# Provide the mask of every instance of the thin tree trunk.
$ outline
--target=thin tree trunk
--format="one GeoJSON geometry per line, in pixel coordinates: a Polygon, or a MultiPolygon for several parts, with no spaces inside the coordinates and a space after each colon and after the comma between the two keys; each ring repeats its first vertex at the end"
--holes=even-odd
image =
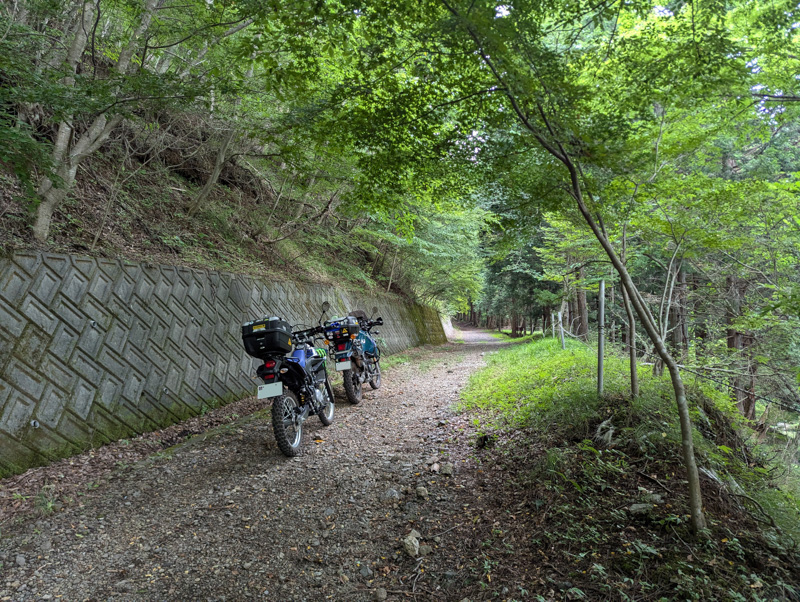
{"type": "Polygon", "coordinates": [[[680,354],[682,362],[685,362],[688,356],[688,290],[685,270],[680,269],[678,276],[678,284],[676,292],[675,310],[674,343],[680,354]]]}
{"type": "Polygon", "coordinates": [[[384,240],[380,245],[376,251],[375,258],[371,269],[370,276],[372,278],[374,278],[379,259],[384,254],[387,244],[384,240]]]}
{"type": "Polygon", "coordinates": [[[612,320],[609,329],[609,339],[612,344],[616,344],[617,340],[617,334],[616,321],[613,316],[615,315],[614,311],[615,301],[615,288],[612,284],[609,288],[611,312],[612,314],[612,320]]]}
{"type": "Polygon", "coordinates": [[[749,386],[743,406],[743,414],[746,419],[753,421],[755,420],[756,400],[755,387],[758,364],[752,360],[752,357],[748,365],[748,371],[750,374],[750,379],[749,386]]]}
{"type": "Polygon", "coordinates": [[[576,311],[576,302],[574,298],[569,298],[567,305],[567,311],[564,317],[563,321],[566,325],[566,331],[571,334],[573,331],[572,325],[577,312],[576,311]]]}
{"type": "MultiPolygon", "coordinates": [[[[639,395],[639,386],[637,364],[637,353],[635,344],[636,338],[636,324],[634,315],[628,295],[624,285],[621,289],[623,299],[623,303],[626,313],[628,321],[628,335],[627,339],[629,355],[629,364],[632,399],[636,399],[639,395]]],[[[627,222],[622,226],[622,249],[619,262],[625,265],[627,249],[627,222]]]]}
{"type": "Polygon", "coordinates": [[[389,292],[390,291],[394,273],[397,256],[399,249],[400,248],[396,248],[392,264],[389,281],[387,287],[387,292],[389,292]]]}
{"type": "Polygon", "coordinates": [[[635,399],[639,396],[639,387],[637,367],[637,354],[635,346],[635,320],[633,311],[626,290],[622,288],[623,303],[625,308],[628,319],[627,331],[628,329],[627,343],[629,354],[630,371],[631,393],[632,398],[635,399]]]}
{"type": "MultiPolygon", "coordinates": [[[[236,128],[234,124],[225,134],[220,147],[215,158],[214,166],[208,179],[190,207],[188,214],[190,216],[194,215],[205,203],[212,189],[217,183],[222,170],[228,159],[228,149],[236,134],[236,128]]],[[[234,102],[234,118],[236,109],[241,105],[241,98],[237,97],[234,102]]],[[[246,74],[247,79],[252,78],[254,70],[252,64],[246,74]]]]}
{"type": "Polygon", "coordinates": [[[283,190],[285,185],[289,178],[289,173],[284,178],[279,189],[276,194],[270,183],[270,186],[275,194],[275,200],[270,213],[266,221],[267,227],[270,223],[272,218],[283,195],[283,190]]]}
{"type": "Polygon", "coordinates": [[[113,205],[116,201],[121,190],[125,183],[133,177],[149,164],[152,159],[157,156],[155,152],[149,153],[147,159],[140,163],[138,167],[122,178],[125,166],[131,158],[131,150],[130,145],[125,143],[125,154],[122,160],[122,168],[116,175],[111,187],[100,224],[93,239],[90,249],[93,252],[101,236],[106,224],[113,205]]]}
{"type": "Polygon", "coordinates": [[[187,213],[191,218],[205,203],[211,191],[217,183],[222,170],[227,160],[227,151],[236,133],[235,128],[231,127],[229,131],[225,134],[215,158],[214,166],[202,189],[195,198],[190,207],[187,213]]]}
{"type": "MultiPolygon", "coordinates": [[[[708,325],[708,317],[702,309],[702,305],[699,300],[695,300],[693,311],[694,322],[693,337],[697,353],[704,353],[707,347],[709,334],[708,325]]],[[[697,277],[692,277],[692,286],[693,290],[697,290],[698,286],[697,277]]]]}
{"type": "MultiPolygon", "coordinates": [[[[736,357],[736,364],[741,367],[744,353],[745,334],[735,329],[735,321],[741,314],[742,297],[746,288],[746,283],[742,283],[739,279],[729,275],[726,279],[728,304],[726,309],[727,339],[727,347],[736,357]]],[[[745,376],[736,376],[731,379],[732,390],[738,408],[741,414],[749,419],[751,413],[747,405],[748,396],[745,387],[745,376]]]]}
{"type": "Polygon", "coordinates": [[[585,268],[581,267],[579,273],[579,281],[581,282],[581,286],[577,287],[576,296],[576,312],[578,320],[577,329],[577,333],[582,339],[587,340],[588,338],[588,311],[586,295],[586,291],[582,284],[585,277],[585,268]]]}

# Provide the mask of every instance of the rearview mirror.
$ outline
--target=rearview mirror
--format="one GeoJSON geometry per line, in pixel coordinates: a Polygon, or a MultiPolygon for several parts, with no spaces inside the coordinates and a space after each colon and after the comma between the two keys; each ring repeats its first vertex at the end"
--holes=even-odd
{"type": "Polygon", "coordinates": [[[378,310],[377,306],[373,306],[371,312],[372,315],[376,314],[378,310]]]}
{"type": "Polygon", "coordinates": [[[324,301],[322,305],[322,311],[323,313],[327,312],[330,307],[330,303],[328,301],[324,301]]]}

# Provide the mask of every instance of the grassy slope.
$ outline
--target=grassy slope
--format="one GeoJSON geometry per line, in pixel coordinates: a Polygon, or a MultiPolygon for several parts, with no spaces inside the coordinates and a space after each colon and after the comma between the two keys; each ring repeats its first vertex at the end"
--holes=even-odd
{"type": "MultiPolygon", "coordinates": [[[[385,290],[387,275],[379,274],[372,279],[372,259],[346,231],[356,221],[338,216],[310,221],[308,227],[283,241],[269,244],[268,239],[284,236],[283,224],[294,204],[285,200],[273,214],[274,198],[256,198],[249,182],[240,176],[241,181],[217,184],[204,208],[191,217],[187,209],[202,187],[202,179],[190,177],[158,161],[144,162],[134,157],[122,158],[117,143],[108,143],[95,155],[82,164],[75,187],[55,214],[47,250],[227,271],[281,279],[339,284],[362,290],[385,290]]],[[[0,252],[37,247],[30,231],[36,209],[14,178],[0,171],[0,252]]]]}
{"type": "Polygon", "coordinates": [[[699,464],[705,469],[703,480],[705,508],[710,525],[706,538],[694,538],[689,531],[684,474],[680,458],[680,435],[669,381],[640,368],[641,397],[633,402],[627,394],[627,363],[612,355],[607,359],[606,395],[599,399],[596,393],[596,351],[573,341],[564,351],[553,339],[514,346],[488,357],[488,367],[474,376],[463,396],[463,409],[472,413],[492,446],[484,453],[483,462],[510,475],[503,489],[495,492],[496,503],[508,505],[507,513],[528,507],[529,520],[521,526],[531,545],[531,558],[543,571],[531,590],[565,599],[710,600],[800,600],[800,560],[794,542],[800,540],[797,476],[776,459],[767,460],[768,447],[753,447],[741,438],[749,434],[724,396],[693,381],[687,383],[693,408],[699,464]],[[630,512],[633,504],[643,504],[640,515],[630,512]]]}

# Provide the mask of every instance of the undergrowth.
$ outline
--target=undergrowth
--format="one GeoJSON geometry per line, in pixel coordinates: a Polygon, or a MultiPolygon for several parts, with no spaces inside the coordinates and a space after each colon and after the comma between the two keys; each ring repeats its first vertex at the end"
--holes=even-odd
{"type": "MultiPolygon", "coordinates": [[[[49,251],[109,257],[122,257],[129,260],[242,273],[261,278],[331,284],[376,294],[386,290],[388,274],[375,269],[376,253],[366,251],[370,246],[369,232],[358,235],[348,231],[349,221],[341,215],[310,221],[287,238],[286,223],[293,220],[285,210],[296,205],[294,200],[285,200],[280,208],[264,190],[260,196],[252,189],[255,174],[235,162],[226,164],[226,178],[222,178],[202,207],[192,213],[189,209],[207,175],[185,165],[173,165],[157,160],[144,163],[125,154],[114,139],[105,145],[102,151],[84,162],[75,185],[54,215],[47,247],[49,251]]],[[[0,254],[37,246],[31,236],[36,203],[27,198],[11,176],[0,172],[0,254]]],[[[396,274],[392,291],[404,295],[396,274]]],[[[133,130],[123,128],[120,133],[138,140],[133,130]]]]}
{"type": "Polygon", "coordinates": [[[800,600],[800,559],[796,542],[800,541],[800,513],[796,466],[788,467],[756,446],[746,444],[749,431],[726,396],[702,382],[686,378],[695,429],[694,440],[701,472],[708,531],[696,536],[690,532],[685,475],[681,459],[680,433],[670,380],[640,366],[640,397],[630,400],[627,361],[611,353],[607,356],[604,396],[596,392],[596,350],[571,340],[564,351],[553,339],[513,346],[487,357],[487,367],[474,375],[463,394],[459,409],[470,412],[480,435],[478,461],[512,476],[493,494],[497,503],[509,505],[508,512],[518,513],[520,505],[528,509],[528,520],[511,527],[529,532],[531,559],[542,561],[530,590],[569,599],[672,600],[800,600]]]}

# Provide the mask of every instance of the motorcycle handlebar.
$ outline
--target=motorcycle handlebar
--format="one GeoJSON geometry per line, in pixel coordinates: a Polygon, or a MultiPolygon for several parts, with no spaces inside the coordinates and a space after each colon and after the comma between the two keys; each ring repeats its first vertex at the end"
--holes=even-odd
{"type": "MultiPolygon", "coordinates": [[[[330,324],[326,326],[319,326],[308,329],[301,330],[293,332],[292,336],[296,338],[300,341],[305,341],[317,334],[323,334],[332,328],[330,324]]],[[[368,330],[374,326],[378,326],[383,325],[383,321],[381,317],[379,317],[375,320],[370,320],[366,321],[365,329],[368,330]]]]}
{"type": "Polygon", "coordinates": [[[375,320],[368,320],[366,324],[366,329],[368,330],[374,326],[378,326],[383,325],[383,321],[381,317],[379,317],[375,320]]]}
{"type": "Polygon", "coordinates": [[[312,335],[323,333],[324,331],[324,327],[319,326],[315,327],[298,331],[292,333],[292,336],[300,340],[307,340],[314,336],[312,335]]]}

